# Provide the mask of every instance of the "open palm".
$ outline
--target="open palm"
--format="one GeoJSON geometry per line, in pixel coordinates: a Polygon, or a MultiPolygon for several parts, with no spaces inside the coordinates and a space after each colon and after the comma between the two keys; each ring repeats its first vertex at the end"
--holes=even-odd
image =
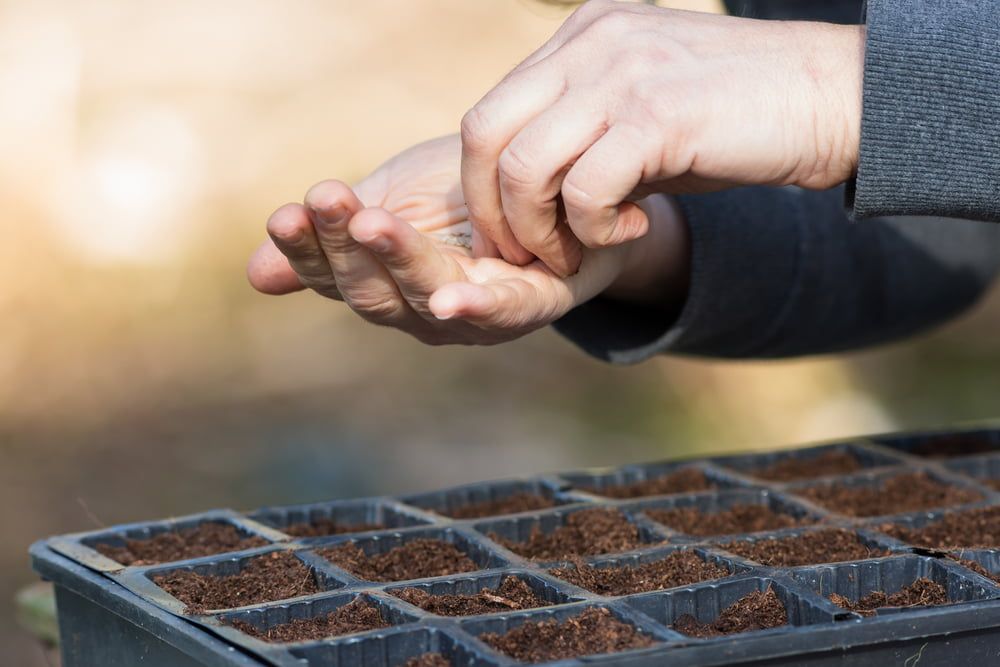
{"type": "Polygon", "coordinates": [[[269,240],[252,259],[248,271],[252,285],[265,293],[282,294],[307,287],[329,298],[343,300],[364,319],[403,330],[430,344],[492,344],[516,338],[551,322],[608,287],[621,272],[627,248],[616,248],[587,254],[578,274],[562,280],[537,261],[520,267],[492,257],[473,258],[470,249],[470,227],[460,184],[460,140],[455,136],[433,140],[414,147],[389,160],[353,189],[337,181],[325,181],[311,188],[303,205],[289,204],[277,209],[268,222],[269,240]]]}

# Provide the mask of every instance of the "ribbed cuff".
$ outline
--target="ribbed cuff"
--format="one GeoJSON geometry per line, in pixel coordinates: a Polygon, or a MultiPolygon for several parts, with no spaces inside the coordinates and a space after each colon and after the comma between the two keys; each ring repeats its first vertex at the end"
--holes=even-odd
{"type": "Polygon", "coordinates": [[[1000,221],[1000,3],[996,0],[868,0],[863,114],[859,165],[852,206],[856,217],[895,215],[930,215],[1000,221]]]}

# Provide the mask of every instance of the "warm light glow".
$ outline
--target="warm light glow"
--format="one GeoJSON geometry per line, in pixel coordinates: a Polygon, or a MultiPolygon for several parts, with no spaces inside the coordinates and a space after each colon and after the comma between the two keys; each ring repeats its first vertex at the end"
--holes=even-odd
{"type": "Polygon", "coordinates": [[[55,221],[61,240],[90,260],[108,262],[148,263],[168,259],[183,249],[183,242],[193,227],[190,223],[198,180],[195,142],[189,127],[176,114],[160,109],[129,110],[113,114],[94,133],[93,152],[84,148],[74,171],[67,179],[66,196],[60,196],[55,221]]]}

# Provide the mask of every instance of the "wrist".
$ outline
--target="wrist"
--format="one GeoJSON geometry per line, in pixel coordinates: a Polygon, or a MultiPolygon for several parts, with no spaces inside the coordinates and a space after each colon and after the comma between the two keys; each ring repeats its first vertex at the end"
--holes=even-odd
{"type": "Polygon", "coordinates": [[[865,25],[838,25],[822,23],[798,23],[808,28],[798,32],[798,42],[806,85],[804,89],[810,91],[800,112],[806,136],[803,142],[813,154],[802,162],[812,166],[799,177],[797,184],[805,188],[824,189],[836,186],[852,177],[856,172],[859,159],[861,129],[865,39],[865,25]]]}
{"type": "Polygon", "coordinates": [[[649,230],[645,236],[620,246],[623,254],[622,268],[616,279],[603,293],[605,297],[641,305],[660,306],[670,309],[675,308],[686,299],[690,277],[690,243],[689,232],[681,210],[674,198],[666,195],[654,195],[637,202],[650,219],[649,230]]]}

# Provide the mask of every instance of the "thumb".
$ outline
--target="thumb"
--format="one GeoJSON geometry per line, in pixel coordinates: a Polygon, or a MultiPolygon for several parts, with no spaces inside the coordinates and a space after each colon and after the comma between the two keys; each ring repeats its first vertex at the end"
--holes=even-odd
{"type": "Polygon", "coordinates": [[[247,268],[247,277],[252,287],[262,293],[272,295],[282,295],[305,289],[294,270],[290,266],[287,259],[269,238],[254,253],[249,260],[247,268]]]}

